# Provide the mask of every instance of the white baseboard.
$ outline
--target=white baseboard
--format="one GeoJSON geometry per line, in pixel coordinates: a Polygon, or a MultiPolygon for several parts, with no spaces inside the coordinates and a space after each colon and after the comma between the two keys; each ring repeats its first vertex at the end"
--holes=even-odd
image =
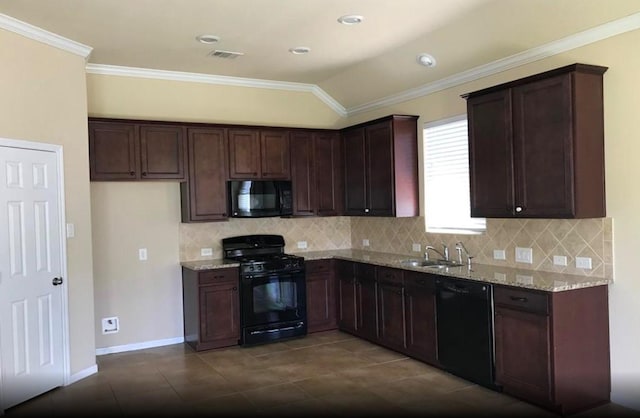
{"type": "Polygon", "coordinates": [[[159,340],[147,341],[148,342],[129,344],[109,347],[101,348],[96,349],[96,354],[97,356],[101,355],[124,352],[169,345],[183,343],[184,341],[184,337],[178,337],[172,338],[159,340]]]}
{"type": "Polygon", "coordinates": [[[65,386],[70,385],[89,376],[94,374],[98,372],[98,365],[94,365],[92,366],[72,375],[69,378],[65,385],[65,386]]]}

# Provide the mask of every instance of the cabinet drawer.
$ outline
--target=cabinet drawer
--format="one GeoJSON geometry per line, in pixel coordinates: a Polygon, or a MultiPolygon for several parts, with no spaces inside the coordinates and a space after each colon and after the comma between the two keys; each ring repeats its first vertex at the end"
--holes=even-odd
{"type": "Polygon", "coordinates": [[[332,264],[330,259],[324,259],[322,260],[310,260],[305,262],[306,274],[310,274],[323,273],[332,271],[332,264]]]}
{"type": "Polygon", "coordinates": [[[494,303],[497,305],[525,311],[545,314],[549,313],[549,299],[547,294],[542,292],[536,292],[525,290],[496,286],[494,289],[494,303]]]}
{"type": "Polygon", "coordinates": [[[375,279],[376,267],[373,265],[361,263],[355,263],[355,267],[354,274],[357,279],[367,280],[374,281],[375,279]]]}
{"type": "Polygon", "coordinates": [[[223,282],[237,281],[239,276],[238,274],[238,270],[234,268],[227,268],[223,269],[216,269],[198,273],[198,285],[206,285],[215,284],[223,282]]]}
{"type": "Polygon", "coordinates": [[[377,279],[381,282],[396,284],[401,285],[403,284],[403,270],[396,269],[392,268],[382,267],[377,267],[377,279]]]}
{"type": "Polygon", "coordinates": [[[419,287],[434,290],[435,292],[435,280],[434,276],[424,273],[415,272],[409,271],[404,271],[404,282],[406,286],[419,287]]]}

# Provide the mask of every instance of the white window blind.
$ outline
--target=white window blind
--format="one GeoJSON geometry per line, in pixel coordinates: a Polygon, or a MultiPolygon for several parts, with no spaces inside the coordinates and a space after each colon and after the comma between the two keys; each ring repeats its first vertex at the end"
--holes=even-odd
{"type": "Polygon", "coordinates": [[[450,233],[480,233],[486,230],[486,222],[484,218],[470,218],[469,166],[467,121],[466,116],[461,116],[428,124],[424,127],[425,197],[425,214],[426,228],[427,232],[450,233]]]}

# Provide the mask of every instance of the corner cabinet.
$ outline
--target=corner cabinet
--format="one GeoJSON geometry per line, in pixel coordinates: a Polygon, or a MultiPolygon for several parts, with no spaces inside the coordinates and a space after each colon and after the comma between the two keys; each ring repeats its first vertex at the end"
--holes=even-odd
{"type": "Polygon", "coordinates": [[[345,214],[355,216],[385,216],[406,217],[419,215],[418,194],[417,116],[392,115],[387,117],[343,129],[342,133],[344,152],[345,214]]]}
{"type": "Polygon", "coordinates": [[[607,286],[602,286],[552,293],[502,286],[494,286],[495,324],[495,357],[496,383],[502,386],[504,392],[563,414],[572,414],[608,402],[610,395],[610,367],[607,286]]]}
{"type": "Polygon", "coordinates": [[[183,126],[145,121],[135,121],[93,118],[88,118],[89,136],[90,178],[93,181],[142,180],[175,180],[184,181],[186,177],[186,169],[185,156],[186,151],[185,130],[183,126]]]}
{"type": "Polygon", "coordinates": [[[226,220],[228,216],[227,210],[226,165],[226,128],[189,128],[187,132],[188,166],[188,181],[181,184],[181,204],[182,222],[200,222],[226,220]]]}
{"type": "Polygon", "coordinates": [[[240,337],[240,309],[238,288],[239,284],[238,268],[227,268],[199,271],[190,270],[183,267],[182,273],[184,331],[185,342],[198,351],[228,346],[237,345],[240,337]]]}
{"type": "Polygon", "coordinates": [[[337,131],[300,131],[291,132],[290,139],[291,161],[291,176],[294,200],[293,205],[293,216],[335,216],[342,213],[343,203],[342,154],[341,139],[337,131]]]}
{"type": "Polygon", "coordinates": [[[607,68],[593,65],[574,64],[465,95],[467,101],[469,132],[471,211],[472,217],[575,218],[605,217],[603,86],[603,75],[607,68]]]}
{"type": "Polygon", "coordinates": [[[289,131],[284,129],[273,129],[235,128],[229,130],[229,178],[241,180],[264,179],[290,179],[289,131]]]}

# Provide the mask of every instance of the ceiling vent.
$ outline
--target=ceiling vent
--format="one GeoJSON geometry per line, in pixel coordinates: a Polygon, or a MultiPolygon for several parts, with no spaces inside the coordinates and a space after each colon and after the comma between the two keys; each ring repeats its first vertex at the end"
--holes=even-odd
{"type": "Polygon", "coordinates": [[[231,51],[221,50],[216,49],[209,54],[211,56],[226,59],[234,59],[240,56],[244,56],[244,53],[231,51]]]}

